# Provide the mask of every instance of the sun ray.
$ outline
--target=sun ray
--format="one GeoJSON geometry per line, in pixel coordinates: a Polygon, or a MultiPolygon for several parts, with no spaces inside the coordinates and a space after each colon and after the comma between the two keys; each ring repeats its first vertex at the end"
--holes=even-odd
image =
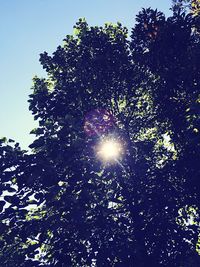
{"type": "Polygon", "coordinates": [[[113,138],[105,138],[107,139],[102,139],[102,140],[98,146],[97,149],[97,155],[100,160],[105,163],[111,162],[110,163],[118,162],[118,159],[121,157],[123,150],[122,144],[117,140],[113,138]]]}

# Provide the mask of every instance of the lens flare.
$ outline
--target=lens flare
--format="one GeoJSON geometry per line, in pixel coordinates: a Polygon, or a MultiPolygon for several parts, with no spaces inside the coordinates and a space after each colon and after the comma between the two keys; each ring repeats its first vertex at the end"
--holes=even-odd
{"type": "Polygon", "coordinates": [[[100,136],[107,133],[108,132],[114,127],[116,123],[116,119],[115,118],[111,112],[105,109],[99,108],[92,110],[86,114],[84,124],[84,129],[85,133],[89,136],[100,136]]]}

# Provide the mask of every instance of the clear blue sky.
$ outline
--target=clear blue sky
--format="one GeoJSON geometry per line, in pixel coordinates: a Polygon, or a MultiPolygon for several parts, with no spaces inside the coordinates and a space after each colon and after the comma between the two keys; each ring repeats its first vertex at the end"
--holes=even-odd
{"type": "Polygon", "coordinates": [[[135,16],[142,7],[152,7],[162,11],[167,15],[171,14],[169,10],[171,4],[171,0],[95,0],[78,0],[74,1],[70,0],[0,0],[0,137],[6,136],[19,142],[22,148],[26,149],[33,140],[34,136],[28,134],[37,125],[28,109],[28,96],[31,92],[32,79],[33,75],[44,76],[45,74],[40,65],[39,60],[39,54],[44,51],[51,53],[61,44],[64,37],[68,34],[72,34],[73,30],[73,26],[80,17],[85,17],[87,21],[90,25],[102,25],[106,22],[111,22],[115,23],[119,21],[130,30],[134,22],[135,16]]]}

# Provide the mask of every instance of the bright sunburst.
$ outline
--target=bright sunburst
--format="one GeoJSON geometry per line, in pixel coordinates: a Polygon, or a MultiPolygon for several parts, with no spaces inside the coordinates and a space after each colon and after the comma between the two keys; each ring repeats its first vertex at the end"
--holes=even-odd
{"type": "Polygon", "coordinates": [[[117,161],[120,157],[122,153],[122,145],[119,141],[114,139],[115,138],[108,138],[110,139],[106,139],[102,140],[97,148],[97,155],[100,159],[101,161],[106,162],[113,162],[117,161]]]}

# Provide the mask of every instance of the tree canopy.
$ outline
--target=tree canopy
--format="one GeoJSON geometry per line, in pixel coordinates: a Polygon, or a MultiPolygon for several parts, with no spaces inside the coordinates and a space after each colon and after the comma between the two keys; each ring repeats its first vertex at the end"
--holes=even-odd
{"type": "Polygon", "coordinates": [[[200,164],[200,35],[198,1],[192,1],[188,7],[183,4],[189,1],[174,1],[172,16],[167,18],[162,12],[150,8],[141,10],[137,16],[130,37],[127,28],[119,24],[106,24],[102,27],[88,25],[85,19],[80,19],[74,27],[74,34],[66,36],[61,46],[51,55],[45,52],[40,55],[40,61],[47,74],[47,78],[33,77],[32,92],[29,97],[29,107],[39,126],[30,133],[35,135],[35,141],[29,146],[32,151],[25,151],[13,140],[4,138],[0,139],[0,189],[1,193],[0,210],[0,265],[7,267],[45,266],[72,267],[84,266],[127,267],[165,266],[176,267],[200,266],[200,164]],[[97,156],[98,144],[107,138],[120,142],[123,152],[118,160],[111,162],[104,162],[97,156]]]}

